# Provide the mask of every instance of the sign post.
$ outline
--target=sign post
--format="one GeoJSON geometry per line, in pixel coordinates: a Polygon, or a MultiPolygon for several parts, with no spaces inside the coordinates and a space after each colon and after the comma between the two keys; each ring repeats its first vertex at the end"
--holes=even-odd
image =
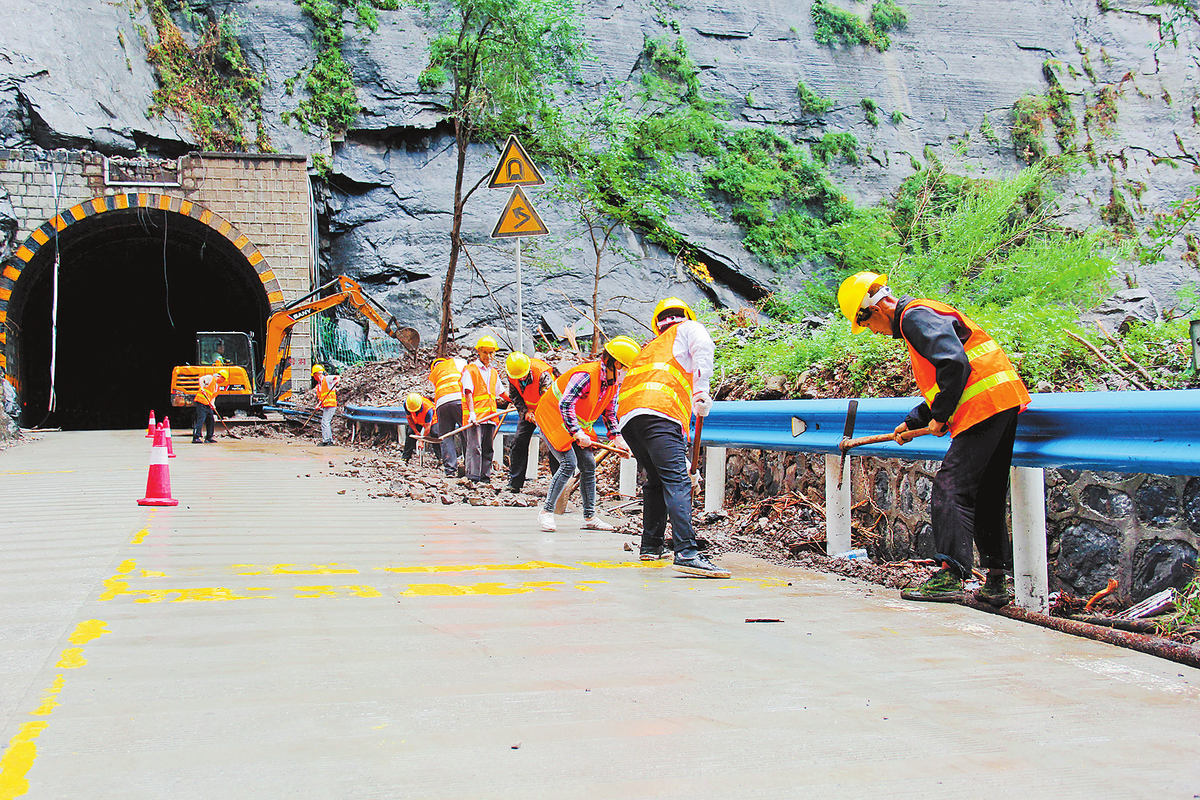
{"type": "Polygon", "coordinates": [[[520,186],[543,186],[545,181],[514,134],[510,135],[488,183],[488,188],[503,188],[512,187],[513,191],[492,233],[492,238],[514,238],[517,288],[518,350],[523,351],[523,317],[520,236],[548,235],[548,230],[529,202],[520,186]]]}

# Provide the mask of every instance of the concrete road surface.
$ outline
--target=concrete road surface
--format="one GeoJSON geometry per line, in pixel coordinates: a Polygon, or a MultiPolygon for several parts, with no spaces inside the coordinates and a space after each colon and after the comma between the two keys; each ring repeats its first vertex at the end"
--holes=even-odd
{"type": "Polygon", "coordinates": [[[137,432],[51,433],[0,454],[0,800],[12,798],[924,798],[1192,798],[1200,796],[1200,672],[1173,663],[957,607],[903,603],[893,591],[744,558],[723,558],[735,579],[709,582],[629,560],[620,535],[579,531],[577,518],[550,534],[536,530],[533,508],[401,507],[341,473],[345,450],[279,442],[180,443],[170,471],[178,508],[142,508],[150,446],[137,432]]]}

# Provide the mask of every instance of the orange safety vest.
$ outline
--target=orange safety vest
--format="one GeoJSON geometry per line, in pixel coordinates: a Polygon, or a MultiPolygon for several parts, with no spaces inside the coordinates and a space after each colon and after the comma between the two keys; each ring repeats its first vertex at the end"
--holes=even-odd
{"type": "Polygon", "coordinates": [[[452,359],[445,358],[437,361],[432,365],[430,372],[430,380],[434,386],[435,402],[447,396],[452,396],[456,399],[461,399],[461,374],[455,365],[452,359]]]}
{"type": "MultiPolygon", "coordinates": [[[[1032,400],[1026,388],[1007,356],[997,343],[973,321],[951,306],[933,300],[914,300],[904,309],[904,313],[915,307],[923,307],[957,318],[971,333],[964,347],[971,369],[967,384],[950,419],[949,429],[951,437],[1002,411],[1015,407],[1024,408],[1032,400]]],[[[922,356],[905,340],[908,347],[916,381],[926,403],[931,405],[939,390],[936,381],[936,367],[922,356]]]]}
{"type": "Polygon", "coordinates": [[[691,419],[692,374],[685,370],[673,354],[673,348],[679,325],[675,324],[643,348],[622,382],[618,403],[617,419],[622,419],[629,413],[641,408],[653,410],[679,422],[686,439],[691,419]]]}
{"type": "Polygon", "coordinates": [[[531,412],[536,411],[541,397],[540,386],[542,374],[552,370],[549,364],[534,357],[531,361],[531,372],[520,381],[514,381],[510,379],[510,383],[515,387],[531,412]]]}
{"type": "Polygon", "coordinates": [[[410,424],[410,428],[414,433],[418,427],[423,431],[430,431],[437,421],[436,409],[432,401],[422,396],[421,401],[421,407],[415,412],[406,412],[406,418],[410,424]]]}
{"type": "Polygon", "coordinates": [[[498,378],[498,371],[492,367],[487,367],[488,375],[486,382],[479,366],[473,362],[468,364],[462,373],[471,375],[473,385],[473,389],[471,393],[473,410],[478,418],[491,414],[497,410],[496,402],[498,378]]]}
{"type": "Polygon", "coordinates": [[[196,405],[203,405],[215,408],[215,400],[220,390],[216,374],[209,374],[201,377],[199,381],[199,389],[195,396],[195,401],[196,405]]]}
{"type": "Polygon", "coordinates": [[[574,410],[580,425],[596,439],[590,428],[611,402],[617,388],[615,383],[600,393],[603,365],[600,361],[592,361],[574,367],[555,380],[548,392],[547,402],[539,402],[535,415],[535,421],[548,444],[558,452],[564,452],[570,448],[573,438],[566,428],[559,406],[568,383],[575,374],[584,373],[589,374],[590,382],[587,392],[576,401],[574,410]]]}
{"type": "Polygon", "coordinates": [[[325,373],[321,373],[317,380],[317,394],[320,407],[325,408],[331,408],[337,406],[336,391],[333,379],[325,373]]]}

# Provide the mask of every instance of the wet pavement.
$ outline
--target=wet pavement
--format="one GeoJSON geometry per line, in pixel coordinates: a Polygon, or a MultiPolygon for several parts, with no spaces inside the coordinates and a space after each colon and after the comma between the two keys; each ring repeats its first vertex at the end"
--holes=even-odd
{"type": "Polygon", "coordinates": [[[1200,671],[956,606],[905,603],[893,591],[740,557],[720,559],[736,576],[727,582],[682,577],[662,565],[633,562],[620,535],[580,530],[577,515],[551,534],[536,530],[535,510],[461,506],[406,508],[337,473],[349,451],[283,442],[181,443],[170,465],[176,508],[142,508],[150,443],[136,432],[49,433],[0,455],[0,798],[727,798],[1200,797],[1200,671]]]}

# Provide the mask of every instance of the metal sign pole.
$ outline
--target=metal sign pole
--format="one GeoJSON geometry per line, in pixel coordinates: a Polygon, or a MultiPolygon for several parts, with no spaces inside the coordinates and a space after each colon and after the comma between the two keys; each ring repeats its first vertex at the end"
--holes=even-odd
{"type": "Polygon", "coordinates": [[[518,333],[518,351],[523,353],[523,320],[522,297],[521,256],[521,252],[520,237],[515,237],[516,247],[516,270],[517,292],[517,311],[518,333]]]}

